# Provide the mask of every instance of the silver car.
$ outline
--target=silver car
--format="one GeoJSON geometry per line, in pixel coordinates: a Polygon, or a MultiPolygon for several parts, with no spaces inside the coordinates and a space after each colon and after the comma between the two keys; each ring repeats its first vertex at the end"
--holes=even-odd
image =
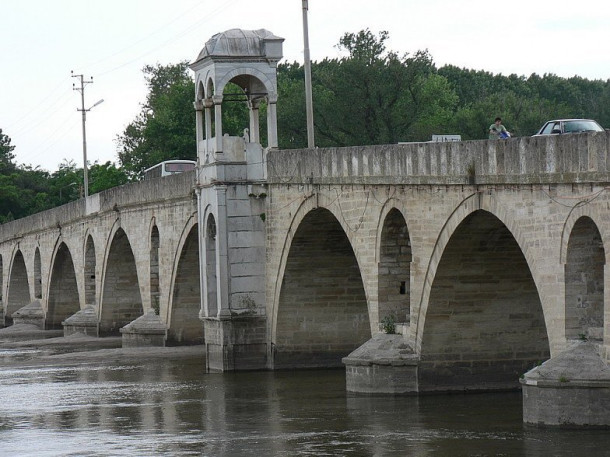
{"type": "Polygon", "coordinates": [[[594,132],[605,131],[596,121],[588,119],[560,119],[558,120],[552,120],[547,122],[534,136],[558,134],[588,132],[594,132]]]}

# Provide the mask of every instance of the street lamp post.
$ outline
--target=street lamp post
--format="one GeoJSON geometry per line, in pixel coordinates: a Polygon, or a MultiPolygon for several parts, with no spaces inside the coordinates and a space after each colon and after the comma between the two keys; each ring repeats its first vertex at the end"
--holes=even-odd
{"type": "Polygon", "coordinates": [[[313,106],[312,99],[311,63],[310,60],[309,39],[307,18],[308,6],[308,0],[302,0],[303,24],[304,46],[304,60],[305,82],[306,106],[307,133],[308,143],[308,148],[315,148],[314,133],[313,106]]]}
{"type": "Polygon", "coordinates": [[[82,112],[82,127],[83,149],[83,165],[84,197],[87,198],[89,194],[88,191],[88,169],[87,158],[86,135],[86,113],[96,106],[102,103],[105,100],[101,99],[87,109],[85,109],[84,93],[85,85],[93,82],[92,77],[89,81],[85,81],[83,75],[74,75],[72,71],[72,77],[80,78],[80,87],[73,86],[73,90],[79,91],[81,95],[81,108],[76,110],[82,112]]]}

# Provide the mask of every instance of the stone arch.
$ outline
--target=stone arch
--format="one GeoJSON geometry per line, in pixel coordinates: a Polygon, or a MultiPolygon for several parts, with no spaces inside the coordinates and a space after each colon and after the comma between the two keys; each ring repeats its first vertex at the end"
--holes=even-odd
{"type": "Polygon", "coordinates": [[[411,266],[412,254],[410,237],[406,221],[402,213],[396,207],[391,207],[382,217],[383,222],[378,235],[376,254],[378,263],[378,297],[379,321],[389,318],[401,323],[410,323],[411,266]]]}
{"type": "Polygon", "coordinates": [[[548,337],[541,300],[527,261],[516,239],[504,223],[489,211],[477,209],[462,220],[445,244],[431,284],[420,351],[419,384],[422,391],[431,390],[495,389],[518,387],[519,376],[537,363],[548,358],[550,353],[548,337]]]}
{"type": "Polygon", "coordinates": [[[199,101],[203,100],[203,99],[207,98],[206,93],[205,86],[203,81],[198,79],[196,82],[197,86],[196,87],[196,100],[199,101]]]}
{"type": "MultiPolygon", "coordinates": [[[[436,240],[424,277],[420,298],[416,297],[419,308],[417,315],[412,315],[416,322],[410,324],[415,337],[415,343],[417,352],[421,349],[422,336],[429,302],[430,288],[441,258],[450,238],[462,221],[472,213],[482,209],[492,214],[504,224],[513,236],[525,258],[526,262],[536,281],[537,261],[537,253],[529,248],[530,244],[522,233],[520,226],[515,223],[515,219],[511,214],[507,213],[506,206],[498,203],[491,194],[482,199],[477,191],[464,198],[447,219],[443,225],[436,240]]],[[[551,317],[544,314],[548,330],[551,317]]]]}
{"type": "MultiPolygon", "coordinates": [[[[319,198],[315,198],[316,194],[312,193],[304,197],[294,212],[289,226],[286,231],[286,236],[282,239],[281,256],[277,268],[272,270],[276,272],[272,290],[271,310],[269,314],[271,315],[271,339],[274,340],[276,335],[278,307],[281,287],[285,272],[288,257],[295,234],[299,226],[307,215],[312,211],[319,208],[323,208],[332,213],[343,229],[344,233],[348,233],[349,228],[342,217],[339,216],[333,207],[321,205],[319,198]]],[[[365,291],[367,298],[367,302],[370,302],[369,294],[365,287],[365,291]]],[[[357,258],[359,265],[361,261],[357,258]]],[[[372,320],[371,315],[368,320],[372,320]]],[[[322,194],[317,196],[321,198],[322,194]]]]}
{"type": "Polygon", "coordinates": [[[34,299],[42,299],[42,284],[41,261],[41,256],[39,247],[37,246],[35,250],[34,259],[34,299]]]}
{"type": "Polygon", "coordinates": [[[214,81],[212,76],[209,71],[205,79],[206,83],[205,88],[205,98],[211,98],[214,94],[214,88],[215,86],[214,81]]]}
{"type": "MultiPolygon", "coordinates": [[[[568,216],[565,221],[562,228],[560,249],[559,256],[559,262],[565,264],[567,260],[568,246],[575,224],[582,218],[585,217],[589,218],[595,225],[600,234],[602,242],[604,246],[610,244],[610,233],[604,230],[605,225],[596,217],[597,215],[594,211],[592,214],[590,205],[579,205],[573,207],[570,211],[568,216]]],[[[610,250],[606,254],[605,264],[610,261],[610,250]]]]}
{"type": "Polygon", "coordinates": [[[339,221],[329,209],[319,208],[307,213],[300,222],[290,243],[290,251],[287,255],[277,307],[273,345],[274,368],[294,367],[339,366],[343,358],[371,337],[367,300],[359,265],[349,239],[339,221]]]}
{"type": "Polygon", "coordinates": [[[95,246],[93,238],[91,234],[87,234],[84,249],[84,282],[85,304],[95,305],[97,303],[96,298],[97,294],[96,287],[96,267],[97,263],[96,258],[95,246]]]}
{"type": "Polygon", "coordinates": [[[225,87],[230,82],[235,81],[241,87],[249,83],[254,83],[255,87],[257,86],[263,88],[268,95],[276,95],[275,84],[261,71],[251,67],[244,66],[242,67],[238,67],[227,73],[223,77],[217,84],[214,90],[214,95],[222,95],[225,87]]]}
{"type": "Polygon", "coordinates": [[[185,227],[176,254],[172,277],[170,305],[171,311],[168,327],[168,342],[198,344],[203,343],[203,325],[199,318],[201,307],[201,296],[198,225],[195,217],[191,217],[185,227]]]}
{"type": "Polygon", "coordinates": [[[100,309],[100,334],[118,334],[119,329],[143,314],[143,307],[134,254],[126,232],[115,224],[111,240],[107,249],[103,279],[100,309]]]}
{"type": "Polygon", "coordinates": [[[24,257],[20,249],[17,249],[13,256],[9,272],[9,277],[7,286],[6,311],[7,324],[12,322],[11,317],[13,313],[24,306],[28,305],[31,301],[28,275],[24,257]]]}
{"type": "Polygon", "coordinates": [[[589,216],[581,216],[575,222],[571,228],[566,250],[565,265],[565,334],[567,339],[588,338],[599,340],[603,340],[604,316],[604,271],[606,254],[600,233],[594,221],[589,216]]]}
{"type": "Polygon", "coordinates": [[[150,229],[150,261],[149,265],[150,271],[150,296],[151,306],[158,316],[160,312],[160,269],[159,261],[160,239],[160,234],[158,228],[153,218],[152,226],[150,229]]]}
{"type": "Polygon", "coordinates": [[[4,293],[4,278],[3,257],[1,253],[0,256],[0,324],[2,323],[4,318],[5,312],[5,304],[3,299],[4,293]]]}
{"type": "Polygon", "coordinates": [[[53,257],[48,293],[47,310],[45,327],[49,329],[61,328],[61,322],[80,310],[80,303],[77,283],[74,265],[70,251],[65,243],[61,241],[56,248],[53,257]]]}
{"type": "Polygon", "coordinates": [[[208,318],[217,316],[219,310],[217,292],[217,266],[218,262],[217,257],[217,239],[216,235],[217,231],[216,220],[213,213],[209,213],[206,218],[204,234],[205,252],[206,263],[205,268],[206,287],[205,302],[205,314],[208,318]]]}

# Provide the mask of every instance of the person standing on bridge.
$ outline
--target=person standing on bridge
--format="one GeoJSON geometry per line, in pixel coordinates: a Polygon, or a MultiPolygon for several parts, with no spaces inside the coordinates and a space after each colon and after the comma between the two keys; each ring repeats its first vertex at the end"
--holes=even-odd
{"type": "Polygon", "coordinates": [[[489,139],[495,139],[510,138],[510,131],[509,133],[503,124],[502,126],[502,121],[500,117],[496,117],[495,121],[489,128],[489,139]]]}

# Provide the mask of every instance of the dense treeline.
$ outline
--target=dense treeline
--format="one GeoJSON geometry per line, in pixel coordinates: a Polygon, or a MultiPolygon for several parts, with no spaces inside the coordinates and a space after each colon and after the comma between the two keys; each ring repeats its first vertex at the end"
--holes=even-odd
{"type": "MultiPolygon", "coordinates": [[[[548,118],[594,118],[604,127],[610,127],[610,80],[588,80],[580,77],[562,78],[552,74],[523,76],[514,75],[505,76],[448,65],[438,68],[427,50],[401,55],[386,49],[387,32],[374,33],[364,30],[357,33],[346,33],[337,46],[347,54],[341,59],[326,59],[312,64],[312,78],[316,145],[322,147],[395,143],[401,141],[428,141],[432,134],[460,134],[463,139],[482,139],[487,137],[487,129],[496,116],[502,116],[504,125],[516,136],[532,135],[548,118]]],[[[89,174],[90,194],[140,177],[143,170],[161,161],[174,158],[196,159],[195,114],[192,106],[194,83],[186,62],[173,65],[146,66],[143,71],[148,89],[148,95],[141,112],[117,137],[119,167],[110,162],[92,165],[89,174]]],[[[27,215],[77,199],[82,195],[82,171],[72,162],[64,161],[54,173],[14,163],[13,147],[9,136],[0,131],[0,223],[27,215]]],[[[278,140],[281,148],[299,148],[307,145],[303,66],[295,62],[278,65],[278,140]]],[[[231,84],[226,87],[223,108],[223,130],[232,135],[240,135],[248,124],[246,103],[239,87],[231,84]]],[[[261,141],[266,142],[265,105],[261,106],[261,141]]]]}
{"type": "MultiPolygon", "coordinates": [[[[432,134],[460,134],[463,139],[487,139],[488,128],[496,116],[501,116],[506,126],[514,135],[525,136],[534,134],[547,119],[572,117],[596,119],[603,127],[610,127],[610,80],[588,80],[577,76],[565,79],[552,74],[524,76],[511,75],[507,76],[459,68],[449,65],[437,69],[428,51],[419,51],[412,55],[399,56],[386,50],[387,33],[383,32],[376,36],[367,30],[355,34],[345,34],[338,45],[349,54],[341,59],[329,59],[312,64],[312,75],[316,144],[320,146],[338,146],[392,143],[400,141],[427,141],[432,134]]],[[[303,147],[306,143],[306,134],[303,91],[304,69],[297,63],[279,65],[278,71],[279,96],[278,100],[280,147],[303,147]]]]}
{"type": "MultiPolygon", "coordinates": [[[[77,199],[82,196],[83,170],[76,167],[74,162],[64,161],[54,173],[24,165],[17,166],[14,162],[15,157],[13,153],[15,146],[11,144],[11,139],[0,130],[0,224],[61,205],[77,199]]],[[[95,193],[105,189],[126,183],[127,177],[123,171],[110,162],[103,164],[94,163],[89,170],[90,193],[95,193]]]]}

